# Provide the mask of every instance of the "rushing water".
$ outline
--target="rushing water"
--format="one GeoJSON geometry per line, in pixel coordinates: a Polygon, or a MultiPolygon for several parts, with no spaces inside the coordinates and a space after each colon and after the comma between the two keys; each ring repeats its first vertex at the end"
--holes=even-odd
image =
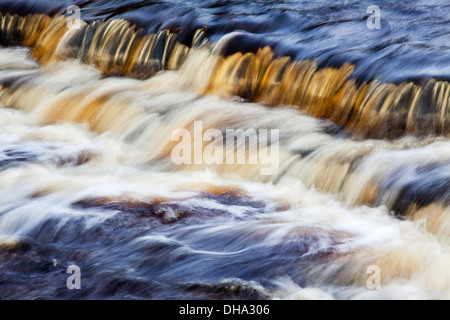
{"type": "MultiPolygon", "coordinates": [[[[372,1],[57,1],[0,1],[0,266],[0,299],[70,298],[174,299],[393,299],[397,298],[450,299],[450,88],[449,5],[444,0],[399,2],[378,1],[382,11],[381,30],[367,29],[367,8],[372,1]],[[277,174],[261,175],[262,164],[175,164],[171,156],[176,143],[170,137],[180,128],[195,133],[194,124],[201,121],[203,133],[209,129],[277,129],[280,133],[277,174]],[[66,285],[68,266],[80,266],[82,290],[69,290],[66,285]],[[79,5],[83,21],[80,29],[68,29],[67,6],[79,5]],[[366,286],[371,265],[381,269],[381,289],[372,291],[366,286]]],[[[225,154],[238,155],[238,148],[226,146],[225,154]]]]}

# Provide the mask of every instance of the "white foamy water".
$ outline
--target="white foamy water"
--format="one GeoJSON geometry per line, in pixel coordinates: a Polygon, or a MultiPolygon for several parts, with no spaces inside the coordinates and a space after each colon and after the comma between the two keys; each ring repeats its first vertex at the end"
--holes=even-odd
{"type": "MultiPolygon", "coordinates": [[[[0,79],[2,83],[0,115],[0,249],[25,247],[11,264],[0,267],[11,274],[11,288],[23,272],[16,266],[38,259],[45,261],[59,260],[62,267],[76,262],[87,272],[85,286],[99,286],[88,297],[103,297],[112,275],[135,284],[145,281],[158,283],[160,297],[204,297],[217,289],[227,295],[261,296],[272,299],[450,299],[450,235],[449,200],[450,140],[440,137],[417,138],[407,137],[394,141],[372,140],[357,141],[345,136],[328,133],[332,124],[287,108],[270,109],[261,105],[200,95],[203,75],[209,73],[206,52],[193,52],[181,70],[163,72],[146,81],[123,78],[102,78],[97,70],[74,61],[63,61],[41,67],[28,57],[24,48],[6,49],[0,48],[0,79]],[[274,176],[261,176],[259,165],[175,165],[171,160],[171,133],[178,128],[192,130],[194,121],[202,121],[204,128],[280,129],[280,170],[274,176]],[[374,265],[380,268],[381,289],[371,291],[367,286],[367,268],[374,265]]],[[[59,282],[41,270],[30,271],[30,277],[41,276],[49,288],[44,294],[57,298],[59,282]]]]}

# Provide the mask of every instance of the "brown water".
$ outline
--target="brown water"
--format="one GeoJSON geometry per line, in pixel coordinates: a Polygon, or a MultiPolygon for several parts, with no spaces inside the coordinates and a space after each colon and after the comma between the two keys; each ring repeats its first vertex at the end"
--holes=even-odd
{"type": "MultiPolygon", "coordinates": [[[[388,82],[354,79],[355,64],[321,67],[316,61],[277,55],[267,46],[251,52],[225,53],[241,33],[230,33],[215,41],[208,39],[206,27],[195,29],[190,43],[178,41],[174,30],[144,33],[125,20],[92,21],[78,30],[68,30],[65,17],[2,15],[0,26],[3,39],[16,46],[0,48],[0,276],[0,298],[176,298],[297,299],[402,298],[449,299],[450,289],[450,143],[449,138],[450,84],[443,80],[388,82]],[[175,164],[170,155],[176,143],[170,137],[180,127],[194,133],[194,122],[201,121],[203,133],[210,129],[277,129],[280,133],[277,174],[261,175],[261,164],[175,164]],[[82,290],[66,289],[67,267],[73,263],[81,267],[82,290]],[[368,267],[375,265],[381,269],[381,290],[367,289],[368,267]]],[[[238,147],[225,146],[225,154],[237,154],[238,147]]]]}

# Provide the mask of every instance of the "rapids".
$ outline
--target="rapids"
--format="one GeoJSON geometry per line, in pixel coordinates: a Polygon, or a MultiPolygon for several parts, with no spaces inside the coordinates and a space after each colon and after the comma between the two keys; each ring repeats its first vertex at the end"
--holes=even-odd
{"type": "MultiPolygon", "coordinates": [[[[291,1],[252,1],[246,12],[250,17],[248,21],[238,15],[229,21],[223,17],[240,10],[246,1],[206,1],[201,6],[194,1],[141,5],[129,0],[127,9],[114,1],[109,12],[104,1],[79,1],[83,20],[80,30],[67,28],[66,2],[0,1],[0,236],[0,299],[93,299],[97,298],[148,299],[450,299],[450,87],[447,63],[433,61],[434,69],[420,59],[421,49],[390,60],[381,55],[383,45],[363,59],[348,59],[337,32],[329,35],[332,45],[320,38],[331,24],[347,30],[352,25],[366,22],[338,0],[333,12],[329,4],[298,2],[292,10],[282,10],[291,1]],[[262,164],[196,163],[174,164],[172,152],[177,142],[170,138],[179,128],[194,133],[194,123],[200,121],[203,129],[279,130],[277,173],[261,175],[262,164]],[[74,264],[81,268],[82,290],[68,290],[66,269],[74,264]],[[281,21],[306,12],[317,25],[284,25],[281,21]],[[381,270],[381,289],[368,289],[369,267],[376,266],[381,270]],[[293,39],[275,36],[290,27],[293,39]],[[327,12],[328,23],[319,25],[320,12],[327,12]],[[388,70],[402,67],[403,76],[388,74],[388,70]],[[418,57],[416,70],[404,62],[418,57]],[[174,17],[166,23],[157,23],[157,17],[174,17]],[[368,66],[370,61],[379,65],[376,73],[368,66]],[[303,52],[315,44],[317,48],[308,55],[303,52]],[[328,54],[343,63],[324,59],[328,54]],[[301,42],[302,37],[318,37],[301,42]]],[[[394,24],[396,15],[407,15],[401,5],[390,6],[384,33],[391,42],[384,47],[403,45],[402,50],[425,39],[433,52],[447,58],[450,50],[437,44],[447,36],[438,34],[428,41],[431,26],[427,24],[413,38],[395,42],[395,27],[405,28],[394,24]]],[[[430,8],[418,2],[418,10],[409,13],[427,21],[430,8]]],[[[224,145],[223,155],[238,155],[239,145],[224,145]]],[[[361,44],[356,39],[351,50],[357,57],[371,39],[361,44]]],[[[435,0],[435,5],[449,12],[449,6],[435,0]]],[[[265,148],[270,149],[276,144],[271,140],[265,148]]]]}

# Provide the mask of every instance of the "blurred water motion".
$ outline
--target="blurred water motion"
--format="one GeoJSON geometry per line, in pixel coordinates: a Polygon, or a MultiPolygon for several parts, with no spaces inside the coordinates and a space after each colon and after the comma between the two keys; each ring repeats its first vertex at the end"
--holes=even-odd
{"type": "MultiPolygon", "coordinates": [[[[438,0],[402,4],[380,1],[382,11],[381,30],[371,30],[366,27],[368,1],[309,2],[305,1],[125,1],[0,1],[0,141],[0,299],[64,298],[69,299],[115,298],[132,299],[450,299],[450,115],[449,50],[448,39],[450,5],[438,0]],[[261,176],[261,164],[174,164],[170,155],[175,146],[170,135],[181,127],[193,133],[194,121],[202,121],[202,131],[236,129],[279,129],[279,173],[269,176],[261,176]],[[71,264],[80,266],[83,284],[81,291],[66,289],[67,267],[71,264]],[[367,268],[375,265],[382,271],[381,291],[367,289],[367,268]],[[68,5],[81,7],[81,29],[68,29],[68,5]]],[[[223,154],[238,154],[238,147],[226,145],[223,154]]]]}

